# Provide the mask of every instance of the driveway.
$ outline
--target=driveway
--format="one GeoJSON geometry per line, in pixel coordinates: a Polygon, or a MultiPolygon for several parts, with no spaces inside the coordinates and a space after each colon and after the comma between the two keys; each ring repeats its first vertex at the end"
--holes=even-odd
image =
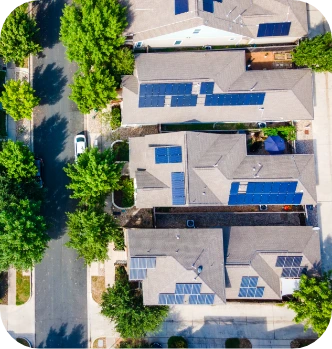
{"type": "Polygon", "coordinates": [[[47,192],[47,199],[43,209],[49,224],[48,233],[52,239],[42,263],[36,266],[36,306],[35,310],[36,322],[36,347],[68,348],[75,347],[87,347],[87,297],[86,268],[81,260],[77,261],[75,251],[64,246],[68,238],[66,231],[66,213],[75,210],[75,202],[69,199],[69,192],[65,187],[68,181],[63,169],[67,162],[72,162],[74,157],[74,149],[73,142],[74,136],[84,130],[84,117],[77,109],[74,103],[68,100],[70,92],[68,85],[71,81],[77,67],[66,60],[64,46],[58,41],[61,13],[66,0],[44,0],[39,3],[37,13],[37,20],[40,27],[41,39],[44,50],[40,55],[33,60],[34,69],[33,80],[33,85],[41,99],[41,104],[34,114],[34,150],[36,155],[44,158],[44,179],[47,192]]]}

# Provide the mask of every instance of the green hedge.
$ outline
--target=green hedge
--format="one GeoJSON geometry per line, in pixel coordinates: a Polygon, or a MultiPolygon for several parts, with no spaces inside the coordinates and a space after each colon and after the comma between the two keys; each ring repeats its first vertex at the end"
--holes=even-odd
{"type": "Polygon", "coordinates": [[[173,336],[168,339],[168,348],[188,348],[188,344],[186,339],[181,336],[173,336]]]}
{"type": "Polygon", "coordinates": [[[6,113],[2,110],[0,110],[0,138],[3,138],[7,137],[6,126],[6,113]]]}

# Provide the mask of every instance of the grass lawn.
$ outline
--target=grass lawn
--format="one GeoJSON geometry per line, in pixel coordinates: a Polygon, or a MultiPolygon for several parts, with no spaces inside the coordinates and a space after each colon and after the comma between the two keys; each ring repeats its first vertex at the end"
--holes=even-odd
{"type": "Polygon", "coordinates": [[[16,305],[21,305],[28,301],[28,300],[30,296],[30,276],[23,276],[22,271],[17,271],[16,274],[16,305]]]}
{"type": "Polygon", "coordinates": [[[95,301],[99,304],[101,303],[102,299],[102,295],[105,290],[106,290],[105,285],[105,277],[103,276],[93,276],[91,277],[92,289],[92,296],[94,300],[95,301]]]}

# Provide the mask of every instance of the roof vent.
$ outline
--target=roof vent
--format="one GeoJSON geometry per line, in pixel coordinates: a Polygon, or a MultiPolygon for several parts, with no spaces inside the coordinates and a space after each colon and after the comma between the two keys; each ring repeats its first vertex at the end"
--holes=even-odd
{"type": "Polygon", "coordinates": [[[180,235],[176,235],[176,239],[180,239],[180,235]]]}

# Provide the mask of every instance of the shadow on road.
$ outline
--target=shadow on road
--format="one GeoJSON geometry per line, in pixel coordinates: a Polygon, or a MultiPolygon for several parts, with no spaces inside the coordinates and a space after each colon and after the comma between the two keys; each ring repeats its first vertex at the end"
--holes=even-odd
{"type": "Polygon", "coordinates": [[[45,342],[37,343],[38,348],[87,348],[87,341],[82,338],[87,336],[84,333],[84,327],[81,325],[76,325],[68,335],[67,330],[68,324],[62,324],[60,328],[57,330],[51,327],[49,333],[45,342]]]}
{"type": "Polygon", "coordinates": [[[68,124],[67,118],[60,117],[58,113],[48,118],[44,118],[42,122],[34,127],[34,137],[35,149],[40,149],[36,155],[44,159],[44,181],[47,192],[46,199],[43,206],[42,211],[45,216],[50,227],[48,233],[52,239],[56,239],[61,238],[65,233],[66,223],[66,217],[65,212],[75,206],[75,201],[69,199],[69,192],[65,187],[69,182],[63,168],[68,162],[68,158],[61,158],[61,155],[64,150],[68,134],[67,128],[68,124]]]}
{"type": "Polygon", "coordinates": [[[62,13],[62,9],[66,1],[64,0],[41,0],[34,6],[38,9],[36,12],[36,20],[40,28],[39,37],[39,41],[43,48],[47,48],[51,49],[56,44],[59,42],[60,20],[62,13]],[[62,6],[59,5],[62,4],[62,6]]]}
{"type": "Polygon", "coordinates": [[[55,63],[47,65],[43,71],[43,65],[36,67],[34,74],[33,83],[34,87],[37,92],[37,96],[41,98],[40,105],[53,105],[60,101],[62,97],[65,87],[68,81],[67,77],[63,73],[63,68],[57,67],[55,63]]]}

